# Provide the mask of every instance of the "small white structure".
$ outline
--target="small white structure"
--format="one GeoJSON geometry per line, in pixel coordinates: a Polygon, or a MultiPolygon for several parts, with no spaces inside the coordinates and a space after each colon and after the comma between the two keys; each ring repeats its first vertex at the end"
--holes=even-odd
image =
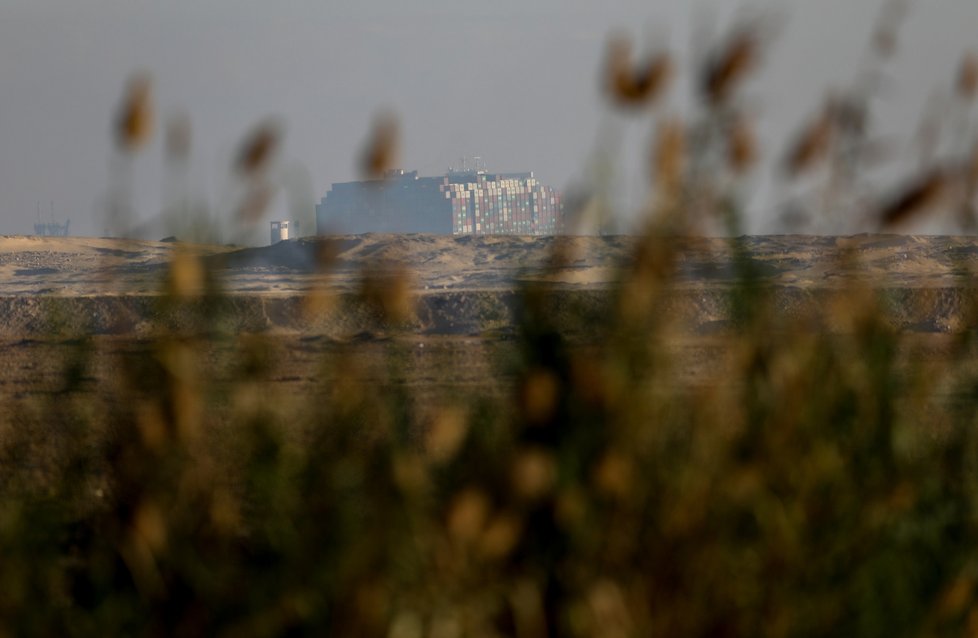
{"type": "Polygon", "coordinates": [[[285,220],[279,220],[277,221],[271,221],[270,238],[270,244],[274,245],[278,242],[296,237],[298,229],[298,222],[292,222],[285,220]]]}

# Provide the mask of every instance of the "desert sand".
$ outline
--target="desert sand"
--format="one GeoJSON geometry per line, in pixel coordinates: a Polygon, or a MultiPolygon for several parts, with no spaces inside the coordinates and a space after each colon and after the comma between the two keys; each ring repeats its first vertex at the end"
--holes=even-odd
{"type": "MultiPolygon", "coordinates": [[[[543,280],[576,287],[604,287],[614,282],[617,269],[627,264],[640,239],[633,237],[459,237],[420,235],[363,235],[299,239],[257,249],[101,238],[65,238],[0,235],[0,295],[39,295],[155,294],[161,290],[162,275],[175,250],[188,250],[221,269],[226,292],[300,292],[325,272],[336,287],[352,287],[363,268],[406,269],[417,290],[511,288],[516,280],[543,280]],[[555,250],[565,257],[561,262],[553,260],[555,250]]],[[[808,287],[831,286],[858,275],[885,287],[936,287],[961,285],[960,277],[978,265],[978,237],[863,235],[850,237],[795,236],[746,237],[742,240],[767,283],[808,287]]],[[[730,241],[722,238],[678,238],[677,286],[726,282],[734,277],[730,241]]]]}
{"type": "MultiPolygon", "coordinates": [[[[598,321],[623,269],[628,269],[640,240],[633,237],[473,237],[364,235],[301,239],[259,248],[188,245],[178,243],[89,238],[0,237],[0,336],[11,338],[50,334],[145,334],[159,327],[186,326],[191,319],[157,303],[166,286],[169,264],[175,253],[196,255],[223,297],[228,330],[239,332],[283,331],[339,337],[384,330],[373,313],[359,302],[364,278],[395,278],[415,303],[415,315],[401,328],[419,334],[473,335],[512,328],[519,302],[514,291],[525,285],[544,284],[555,300],[575,299],[582,322],[598,321]],[[330,303],[310,311],[309,297],[329,297],[330,303]]],[[[967,290],[978,267],[978,241],[974,237],[862,236],[848,237],[775,236],[740,239],[759,282],[771,290],[779,311],[799,319],[820,314],[832,292],[859,283],[882,292],[895,328],[919,332],[955,332],[966,323],[967,290]]],[[[732,242],[719,238],[676,238],[676,258],[667,301],[688,333],[703,333],[722,329],[729,320],[728,293],[739,277],[732,242]]]]}

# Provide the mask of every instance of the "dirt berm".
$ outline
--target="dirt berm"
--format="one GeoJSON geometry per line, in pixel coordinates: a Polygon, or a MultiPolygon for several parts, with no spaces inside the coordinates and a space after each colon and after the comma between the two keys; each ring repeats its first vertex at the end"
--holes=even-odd
{"type": "MultiPolygon", "coordinates": [[[[619,310],[633,301],[637,291],[618,294],[619,282],[636,268],[631,256],[641,253],[641,239],[632,237],[459,237],[366,235],[289,241],[271,247],[243,249],[91,238],[0,237],[0,337],[94,334],[145,335],[161,332],[280,332],[323,335],[340,339],[400,332],[455,335],[515,332],[527,298],[533,299],[534,312],[571,337],[597,337],[619,310]],[[221,289],[221,294],[201,294],[177,303],[167,295],[171,259],[179,252],[193,253],[206,274],[219,284],[202,289],[221,289]],[[398,282],[390,292],[404,308],[397,322],[390,319],[376,295],[362,294],[371,279],[398,282]]],[[[698,334],[728,331],[746,307],[774,318],[772,326],[850,331],[864,309],[877,303],[893,329],[918,332],[958,332],[978,324],[978,291],[973,273],[978,272],[978,239],[971,237],[860,236],[812,237],[675,238],[668,284],[641,306],[642,318],[664,319],[681,333],[698,334]],[[745,272],[754,288],[744,292],[745,272]]]]}
{"type": "MultiPolygon", "coordinates": [[[[512,290],[430,292],[417,295],[407,320],[388,321],[382,309],[353,292],[338,293],[317,304],[302,295],[235,294],[175,303],[154,295],[67,297],[0,297],[0,336],[10,338],[51,335],[112,334],[148,335],[158,332],[257,332],[274,331],[316,334],[342,339],[363,335],[382,335],[404,331],[422,334],[462,335],[515,332],[524,303],[522,295],[512,290]]],[[[920,332],[955,332],[967,327],[978,291],[960,288],[892,288],[875,291],[889,323],[897,330],[920,332]]],[[[600,335],[617,300],[613,290],[561,289],[538,291],[533,295],[535,309],[566,334],[586,339],[600,335]]],[[[840,310],[836,290],[781,287],[768,290],[763,311],[779,314],[779,325],[846,330],[849,321],[858,315],[858,307],[840,310]]],[[[678,289],[660,297],[651,312],[670,319],[670,324],[683,333],[700,334],[726,331],[734,326],[729,290],[713,289],[678,289]]]]}

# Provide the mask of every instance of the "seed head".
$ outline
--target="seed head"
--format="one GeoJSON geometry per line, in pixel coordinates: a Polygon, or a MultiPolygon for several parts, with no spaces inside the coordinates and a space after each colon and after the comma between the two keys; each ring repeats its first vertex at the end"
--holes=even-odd
{"type": "Polygon", "coordinates": [[[640,65],[633,67],[630,42],[622,37],[612,39],[609,43],[606,68],[606,80],[607,90],[612,100],[620,106],[635,107],[652,103],[664,92],[672,77],[673,65],[671,57],[666,53],[659,53],[651,55],[640,65]]]}
{"type": "Polygon", "coordinates": [[[428,458],[436,463],[447,462],[453,458],[464,442],[468,431],[468,426],[466,415],[461,410],[452,408],[444,408],[437,413],[431,423],[425,438],[425,448],[428,458]]]}
{"type": "Polygon", "coordinates": [[[552,372],[546,369],[539,368],[530,372],[523,382],[520,396],[523,413],[528,423],[535,425],[546,425],[556,412],[560,396],[560,382],[552,372]]]}
{"type": "Polygon", "coordinates": [[[946,171],[942,169],[936,169],[922,177],[909,187],[905,189],[880,209],[877,218],[882,228],[889,229],[910,217],[930,209],[941,200],[950,184],[950,179],[946,171]]]}
{"type": "Polygon", "coordinates": [[[481,553],[486,559],[496,560],[504,558],[511,553],[519,542],[522,534],[522,521],[513,514],[502,513],[496,516],[489,522],[480,540],[480,547],[481,553]]]}
{"type": "Polygon", "coordinates": [[[783,168],[790,177],[795,177],[808,170],[817,162],[826,156],[830,147],[834,131],[834,123],[830,107],[826,107],[822,114],[801,131],[792,144],[783,162],[783,168]]]}
{"type": "Polygon", "coordinates": [[[752,30],[744,29],[735,33],[723,47],[717,51],[708,59],[702,79],[702,89],[706,98],[711,105],[717,106],[727,101],[745,76],[757,63],[759,56],[759,45],[757,36],[752,30]]]}
{"type": "Polygon", "coordinates": [[[279,125],[270,119],[260,123],[247,135],[240,148],[235,161],[235,167],[239,174],[249,177],[254,177],[266,168],[280,145],[282,133],[279,125]]]}
{"type": "Polygon", "coordinates": [[[382,177],[397,164],[399,129],[397,121],[391,114],[381,114],[374,122],[372,131],[364,150],[361,161],[361,170],[368,179],[376,179],[382,177]]]}
{"type": "Polygon", "coordinates": [[[153,123],[152,88],[150,77],[146,74],[137,74],[130,79],[126,87],[116,116],[115,125],[116,142],[123,151],[130,152],[137,150],[148,142],[151,136],[153,123]]]}
{"type": "Polygon", "coordinates": [[[553,455],[542,449],[528,448],[515,453],[511,469],[511,481],[514,492],[526,500],[534,500],[548,493],[554,485],[557,477],[557,465],[553,455]]]}
{"type": "Polygon", "coordinates": [[[205,287],[205,272],[199,257],[183,249],[178,249],[173,255],[170,265],[168,281],[168,292],[176,298],[183,299],[201,295],[205,287]]]}
{"type": "Polygon", "coordinates": [[[491,504],[486,494],[481,489],[469,488],[456,495],[449,509],[447,516],[446,527],[451,537],[457,541],[468,542],[475,540],[483,531],[491,509],[491,504]]]}

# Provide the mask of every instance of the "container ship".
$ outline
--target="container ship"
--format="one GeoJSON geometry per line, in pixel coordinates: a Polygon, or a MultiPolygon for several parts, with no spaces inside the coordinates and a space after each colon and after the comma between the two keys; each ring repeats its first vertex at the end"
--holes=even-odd
{"type": "Polygon", "coordinates": [[[532,173],[489,173],[483,170],[450,170],[442,177],[421,177],[417,171],[396,170],[387,172],[383,179],[333,184],[316,208],[317,234],[404,233],[423,233],[461,235],[553,235],[562,231],[563,207],[560,194],[554,188],[541,184],[532,173]]]}

